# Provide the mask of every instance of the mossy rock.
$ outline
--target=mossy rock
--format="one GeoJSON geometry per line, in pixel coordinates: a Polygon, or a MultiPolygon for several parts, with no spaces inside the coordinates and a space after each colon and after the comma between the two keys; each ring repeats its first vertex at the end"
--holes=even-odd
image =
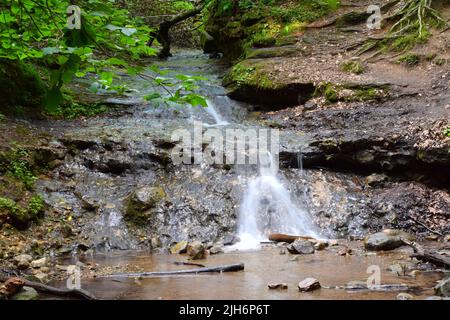
{"type": "Polygon", "coordinates": [[[154,209],[162,199],[166,197],[165,190],[161,187],[141,187],[131,193],[125,200],[125,211],[124,216],[127,220],[138,223],[148,221],[151,217],[153,212],[152,209],[154,209]]]}
{"type": "Polygon", "coordinates": [[[342,71],[351,73],[356,74],[358,75],[363,73],[364,71],[364,66],[361,60],[357,59],[353,60],[344,61],[340,67],[342,71]]]}
{"type": "Polygon", "coordinates": [[[4,59],[0,59],[0,110],[5,113],[12,113],[16,110],[11,109],[18,106],[27,107],[37,107],[41,106],[47,92],[47,88],[36,69],[30,64],[25,64],[20,62],[12,61],[4,59]]]}
{"type": "Polygon", "coordinates": [[[256,109],[268,111],[271,110],[278,110],[286,107],[298,105],[307,101],[313,94],[315,90],[314,84],[310,83],[293,83],[280,81],[270,76],[270,71],[272,66],[269,61],[261,60],[244,60],[234,66],[224,78],[224,84],[228,90],[228,95],[233,99],[255,104],[256,109]]]}
{"type": "Polygon", "coordinates": [[[246,58],[249,59],[262,59],[276,57],[289,57],[294,56],[298,54],[298,49],[292,46],[287,46],[285,47],[275,47],[267,48],[251,49],[247,51],[246,58]]]}

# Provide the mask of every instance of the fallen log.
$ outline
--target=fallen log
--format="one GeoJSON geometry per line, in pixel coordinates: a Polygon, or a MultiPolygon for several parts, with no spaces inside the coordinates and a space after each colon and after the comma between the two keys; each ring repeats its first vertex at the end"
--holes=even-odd
{"type": "MultiPolygon", "coordinates": [[[[38,292],[52,295],[56,296],[60,296],[74,298],[90,300],[98,300],[94,295],[87,291],[82,289],[68,289],[58,288],[47,285],[41,283],[30,281],[22,278],[18,278],[23,281],[23,286],[33,287],[38,292]]],[[[9,278],[0,275],[0,282],[6,282],[9,278]]]]}
{"type": "Polygon", "coordinates": [[[283,234],[275,233],[277,234],[270,234],[269,236],[269,240],[271,241],[278,242],[282,242],[291,243],[298,239],[309,240],[314,240],[314,238],[306,236],[298,236],[283,234]]]}
{"type": "Polygon", "coordinates": [[[424,262],[428,262],[433,264],[438,267],[441,267],[446,269],[450,269],[450,258],[445,257],[431,252],[425,249],[416,243],[405,240],[403,240],[403,242],[413,248],[414,253],[410,255],[411,258],[415,258],[424,262]]]}
{"type": "Polygon", "coordinates": [[[219,266],[209,267],[188,269],[184,270],[164,271],[149,272],[127,273],[123,273],[104,275],[98,277],[102,278],[123,277],[141,278],[146,277],[168,276],[175,275],[194,274],[203,273],[207,273],[220,272],[218,273],[227,272],[232,272],[244,270],[244,266],[243,262],[238,264],[225,265],[219,266]]]}

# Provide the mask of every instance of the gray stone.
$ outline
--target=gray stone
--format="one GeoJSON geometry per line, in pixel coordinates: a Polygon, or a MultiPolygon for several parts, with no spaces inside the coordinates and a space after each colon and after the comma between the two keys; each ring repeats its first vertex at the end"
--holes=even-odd
{"type": "Polygon", "coordinates": [[[14,261],[18,268],[22,270],[29,268],[30,264],[32,260],[32,256],[31,256],[27,254],[23,254],[16,256],[14,259],[14,261]]]}
{"type": "Polygon", "coordinates": [[[436,295],[445,297],[449,297],[450,295],[450,276],[443,279],[434,287],[434,291],[436,295]]]}
{"type": "Polygon", "coordinates": [[[396,298],[396,300],[413,300],[414,298],[411,294],[405,293],[399,293],[396,298]]]}
{"type": "Polygon", "coordinates": [[[317,279],[311,278],[307,278],[298,283],[298,287],[300,291],[304,292],[313,291],[320,288],[321,287],[320,283],[317,279]]]}
{"type": "Polygon", "coordinates": [[[209,250],[210,254],[212,255],[216,254],[223,253],[223,251],[222,246],[218,245],[213,245],[209,250]]]}
{"type": "Polygon", "coordinates": [[[173,254],[180,254],[185,253],[187,249],[188,243],[187,241],[182,241],[177,243],[170,248],[170,252],[173,254]]]}
{"type": "Polygon", "coordinates": [[[38,292],[33,288],[25,286],[24,286],[19,293],[16,294],[10,299],[15,300],[38,300],[39,296],[38,292]]]}
{"type": "Polygon", "coordinates": [[[364,239],[364,245],[367,250],[376,251],[384,250],[384,251],[396,249],[404,244],[403,240],[411,240],[411,236],[405,232],[397,230],[388,229],[381,232],[376,233],[366,236],[364,239]]]}
{"type": "Polygon", "coordinates": [[[166,196],[165,192],[162,187],[141,187],[136,190],[129,195],[125,200],[125,210],[124,217],[129,220],[137,222],[147,221],[151,216],[150,209],[155,208],[158,203],[166,196]]]}
{"type": "Polygon", "coordinates": [[[46,257],[43,257],[43,258],[35,260],[31,262],[31,267],[34,268],[41,268],[46,266],[48,262],[46,257]]]}
{"type": "Polygon", "coordinates": [[[297,239],[287,247],[288,251],[293,254],[311,254],[315,252],[314,246],[313,245],[310,241],[299,239],[297,239]]]}

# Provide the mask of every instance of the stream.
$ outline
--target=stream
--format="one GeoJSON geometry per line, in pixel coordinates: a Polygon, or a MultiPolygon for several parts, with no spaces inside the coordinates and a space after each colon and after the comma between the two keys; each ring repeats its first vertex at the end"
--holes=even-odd
{"type": "MultiPolygon", "coordinates": [[[[38,181],[38,188],[55,211],[75,221],[77,237],[74,254],[68,258],[59,258],[62,264],[82,262],[86,269],[106,269],[112,271],[131,266],[144,271],[177,270],[190,267],[174,265],[174,261],[187,261],[187,255],[170,255],[165,248],[176,242],[198,240],[212,244],[234,244],[223,248],[225,252],[198,261],[208,266],[244,262],[246,270],[232,273],[137,279],[118,279],[87,277],[82,280],[82,287],[101,298],[124,299],[394,299],[399,292],[408,292],[421,299],[433,294],[432,286],[443,276],[440,272],[432,272],[408,259],[409,249],[383,253],[366,253],[360,240],[379,220],[370,216],[371,196],[365,191],[357,174],[333,172],[318,168],[305,170],[301,168],[301,151],[311,138],[308,134],[282,129],[279,134],[280,150],[297,155],[295,166],[275,163],[275,155],[266,152],[266,164],[246,165],[209,164],[204,161],[196,165],[175,165],[170,157],[174,145],[171,136],[174,130],[192,128],[195,120],[204,122],[203,130],[250,129],[268,129],[263,123],[256,121],[252,106],[229,99],[220,81],[227,67],[197,51],[178,51],[167,61],[158,63],[161,68],[184,74],[205,76],[209,79],[202,82],[198,92],[207,96],[207,108],[173,107],[156,108],[141,98],[154,90],[145,79],[123,77],[137,90],[126,97],[107,98],[107,103],[130,106],[104,116],[76,122],[46,122],[35,124],[49,130],[56,139],[51,142],[69,150],[64,164],[56,169],[52,179],[38,181]],[[268,233],[301,234],[320,239],[341,239],[350,237],[355,240],[340,240],[338,244],[310,255],[291,255],[280,245],[265,243],[268,233]],[[124,217],[127,196],[139,187],[163,188],[164,199],[153,209],[146,224],[130,224],[124,217]],[[369,275],[367,271],[372,264],[381,268],[381,284],[404,284],[403,290],[350,290],[331,287],[345,285],[350,281],[366,281],[369,275]],[[305,277],[318,278],[323,288],[310,293],[299,293],[296,284],[305,277]],[[274,282],[288,282],[288,290],[268,290],[267,283],[274,282]],[[406,265],[408,272],[400,276],[388,268],[395,264],[406,265]],[[340,249],[352,247],[352,254],[339,254],[340,249]],[[410,275],[410,271],[422,268],[424,272],[417,275],[410,275]],[[79,248],[83,246],[93,248],[81,254],[79,248]]],[[[64,281],[54,283],[64,287],[64,281]]]]}

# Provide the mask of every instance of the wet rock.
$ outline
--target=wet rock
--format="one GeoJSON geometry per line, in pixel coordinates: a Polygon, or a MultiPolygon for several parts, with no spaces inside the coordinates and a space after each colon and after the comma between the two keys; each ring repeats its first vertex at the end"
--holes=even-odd
{"type": "Polygon", "coordinates": [[[223,249],[222,246],[218,245],[214,245],[209,249],[209,253],[212,255],[216,254],[223,253],[223,249]]]}
{"type": "Polygon", "coordinates": [[[450,297],[450,277],[447,277],[443,279],[434,287],[435,294],[439,296],[448,297],[450,297]]]}
{"type": "Polygon", "coordinates": [[[34,277],[40,282],[43,283],[47,283],[49,279],[49,278],[48,274],[47,274],[43,272],[39,272],[35,274],[34,273],[34,277]]]}
{"type": "Polygon", "coordinates": [[[154,248],[162,247],[161,246],[161,242],[159,238],[157,237],[152,237],[150,241],[152,250],[154,248]]]}
{"type": "Polygon", "coordinates": [[[31,262],[31,267],[34,268],[41,268],[46,266],[48,262],[47,258],[45,257],[43,257],[43,258],[35,260],[31,262]]]}
{"type": "Polygon", "coordinates": [[[368,185],[373,187],[381,185],[381,184],[387,180],[387,176],[383,174],[372,174],[367,177],[366,176],[365,183],[368,185]]]}
{"type": "Polygon", "coordinates": [[[307,278],[298,283],[298,285],[299,291],[304,292],[314,291],[315,290],[320,288],[321,287],[320,283],[317,279],[311,278],[307,278]]]}
{"type": "Polygon", "coordinates": [[[352,253],[352,249],[345,246],[341,248],[337,251],[337,255],[341,256],[345,256],[353,254],[352,253]]]}
{"type": "Polygon", "coordinates": [[[226,235],[223,239],[223,243],[225,246],[232,245],[238,242],[239,241],[239,237],[235,236],[236,235],[228,234],[230,235],[226,235]]]}
{"type": "Polygon", "coordinates": [[[137,222],[141,222],[146,221],[151,217],[152,213],[150,209],[154,208],[166,195],[162,187],[141,187],[133,192],[126,198],[125,203],[125,212],[124,217],[129,220],[137,222]]]}
{"type": "Polygon", "coordinates": [[[287,249],[290,253],[295,254],[311,254],[315,252],[314,246],[313,245],[310,241],[299,239],[297,239],[287,247],[287,249]]]}
{"type": "Polygon", "coordinates": [[[314,243],[314,249],[318,251],[324,250],[327,246],[328,248],[328,243],[326,243],[328,242],[318,241],[314,243]]]}
{"type": "Polygon", "coordinates": [[[210,34],[205,31],[200,31],[200,43],[204,53],[214,53],[218,52],[218,49],[217,44],[213,37],[210,34]]]}
{"type": "Polygon", "coordinates": [[[396,300],[413,300],[414,298],[411,294],[405,293],[399,293],[396,298],[396,300]]]}
{"type": "Polygon", "coordinates": [[[426,235],[426,240],[433,241],[437,241],[439,237],[436,235],[428,235],[427,237],[426,235]]]}
{"type": "Polygon", "coordinates": [[[204,245],[199,241],[195,241],[190,243],[187,245],[187,253],[193,260],[202,259],[206,258],[206,249],[204,245]]]}
{"type": "Polygon", "coordinates": [[[367,250],[376,251],[384,250],[384,251],[396,249],[404,244],[403,240],[412,241],[410,240],[414,238],[409,234],[399,230],[386,229],[385,231],[369,235],[364,238],[364,245],[367,250]]]}
{"type": "Polygon", "coordinates": [[[22,254],[17,256],[14,258],[14,261],[17,267],[22,270],[29,268],[30,264],[32,260],[32,256],[26,254],[22,254]]]}
{"type": "Polygon", "coordinates": [[[12,300],[38,300],[39,296],[38,292],[33,288],[25,286],[24,286],[21,291],[11,297],[12,300]]]}
{"type": "Polygon", "coordinates": [[[187,249],[188,243],[187,241],[182,241],[177,243],[170,248],[170,252],[173,254],[179,254],[186,253],[187,249]]]}
{"type": "Polygon", "coordinates": [[[268,288],[271,289],[279,289],[283,290],[288,289],[288,284],[284,283],[278,283],[272,282],[268,284],[268,288]]]}

